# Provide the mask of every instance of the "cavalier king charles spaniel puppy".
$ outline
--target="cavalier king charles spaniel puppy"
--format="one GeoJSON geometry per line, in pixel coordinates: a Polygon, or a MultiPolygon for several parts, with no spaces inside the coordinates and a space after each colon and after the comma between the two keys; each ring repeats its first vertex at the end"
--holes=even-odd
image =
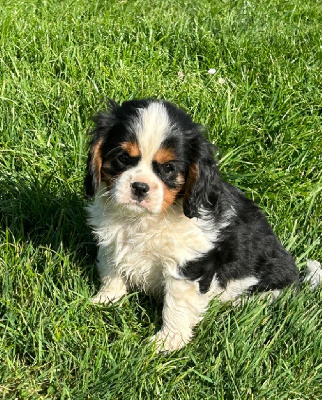
{"type": "MultiPolygon", "coordinates": [[[[170,351],[182,348],[192,337],[194,328],[201,319],[211,300],[216,296],[222,301],[232,301],[244,293],[269,292],[275,297],[280,290],[290,285],[299,286],[299,273],[294,261],[275,235],[259,207],[234,186],[222,180],[214,158],[213,147],[202,135],[203,129],[191,119],[189,115],[169,102],[150,99],[125,101],[121,106],[110,100],[108,110],[100,113],[94,119],[96,126],[93,130],[85,180],[86,195],[95,199],[88,206],[89,222],[98,241],[98,259],[97,264],[101,285],[98,294],[91,300],[95,303],[106,303],[115,302],[133,288],[163,298],[163,325],[153,338],[158,350],[170,351]]],[[[311,275],[316,277],[316,283],[322,276],[318,261],[308,262],[311,275]]]]}

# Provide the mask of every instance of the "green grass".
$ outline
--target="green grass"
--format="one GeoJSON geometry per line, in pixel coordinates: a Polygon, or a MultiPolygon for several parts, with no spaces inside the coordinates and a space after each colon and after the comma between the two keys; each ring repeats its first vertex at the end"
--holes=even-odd
{"type": "Polygon", "coordinates": [[[306,285],[297,297],[287,292],[272,305],[256,297],[239,307],[213,303],[196,332],[194,341],[181,351],[168,355],[156,355],[147,340],[161,325],[161,306],[152,298],[134,292],[113,306],[92,306],[88,300],[99,287],[95,267],[96,246],[86,225],[82,184],[86,159],[87,133],[91,126],[90,118],[109,96],[119,101],[150,96],[170,100],[189,111],[196,121],[208,126],[209,138],[220,147],[222,155],[221,168],[225,178],[239,187],[262,207],[278,235],[303,269],[307,258],[322,260],[321,244],[322,132],[322,40],[322,3],[316,0],[222,1],[66,0],[3,0],[0,5],[0,365],[0,398],[7,399],[262,399],[322,399],[322,291],[311,292],[306,285]],[[213,76],[206,72],[211,68],[217,69],[213,76]]]}

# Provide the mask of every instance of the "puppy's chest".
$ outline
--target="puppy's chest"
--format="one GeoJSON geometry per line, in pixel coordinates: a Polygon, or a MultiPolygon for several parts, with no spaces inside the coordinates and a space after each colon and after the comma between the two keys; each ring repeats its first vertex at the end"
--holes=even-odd
{"type": "Polygon", "coordinates": [[[115,266],[134,286],[142,286],[142,281],[148,287],[155,286],[166,275],[178,276],[178,266],[193,259],[210,250],[212,243],[196,222],[185,218],[180,218],[179,221],[161,221],[135,225],[127,223],[119,223],[109,227],[114,231],[114,236],[113,240],[110,244],[113,251],[115,266]]]}

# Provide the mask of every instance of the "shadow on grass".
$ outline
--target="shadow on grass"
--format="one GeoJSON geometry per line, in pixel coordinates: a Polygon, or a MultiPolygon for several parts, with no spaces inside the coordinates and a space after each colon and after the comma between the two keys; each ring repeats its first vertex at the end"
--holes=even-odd
{"type": "Polygon", "coordinates": [[[9,230],[15,242],[30,242],[35,247],[47,247],[57,252],[64,250],[75,255],[76,261],[85,266],[84,274],[92,276],[96,255],[96,247],[94,239],[86,223],[86,212],[85,208],[86,202],[81,193],[72,192],[66,188],[52,176],[48,176],[41,181],[36,177],[20,178],[13,181],[4,177],[0,181],[0,226],[3,231],[9,230]]]}
{"type": "MultiPolygon", "coordinates": [[[[97,250],[95,240],[86,222],[87,214],[85,208],[87,202],[84,198],[81,190],[72,192],[53,176],[48,176],[40,182],[38,178],[28,179],[21,179],[13,181],[9,179],[0,179],[0,230],[9,232],[15,242],[32,243],[33,248],[42,247],[47,247],[58,253],[72,254],[73,259],[80,267],[85,280],[98,291],[100,284],[95,266],[97,250]]],[[[160,304],[150,297],[140,294],[136,301],[139,299],[139,305],[146,309],[147,313],[155,318],[155,309],[160,310],[160,304]]],[[[41,274],[46,266],[42,262],[34,266],[41,274]]]]}

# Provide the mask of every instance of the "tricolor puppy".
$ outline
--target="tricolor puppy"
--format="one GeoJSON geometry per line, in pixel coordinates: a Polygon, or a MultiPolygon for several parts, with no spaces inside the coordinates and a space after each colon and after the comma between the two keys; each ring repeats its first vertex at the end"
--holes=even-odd
{"type": "MultiPolygon", "coordinates": [[[[96,198],[88,205],[89,221],[98,240],[98,270],[102,284],[99,293],[93,298],[93,302],[104,303],[115,302],[133,288],[163,297],[163,326],[154,338],[159,348],[167,351],[179,349],[191,340],[195,326],[201,319],[210,301],[216,296],[223,301],[234,300],[243,293],[272,291],[273,295],[288,285],[298,286],[299,274],[293,259],[277,238],[260,209],[237,188],[221,180],[213,155],[213,146],[202,137],[202,129],[185,112],[168,102],[148,99],[128,101],[120,105],[110,101],[108,111],[97,114],[87,165],[87,174],[85,180],[86,195],[96,198]]],[[[311,271],[318,268],[318,262],[312,262],[311,271]]]]}

